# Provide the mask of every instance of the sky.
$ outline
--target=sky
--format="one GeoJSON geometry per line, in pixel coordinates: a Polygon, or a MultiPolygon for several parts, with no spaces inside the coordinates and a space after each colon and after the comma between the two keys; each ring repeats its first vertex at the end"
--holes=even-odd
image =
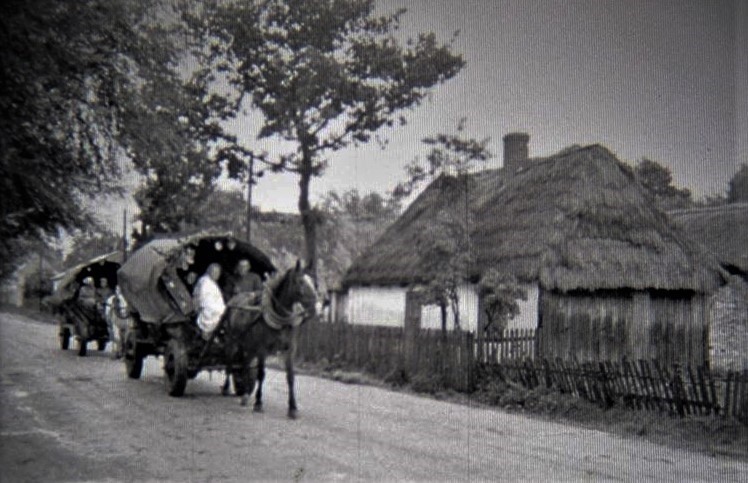
{"type": "MultiPolygon", "coordinates": [[[[436,88],[428,101],[406,114],[407,126],[379,132],[389,142],[384,149],[375,143],[330,154],[327,172],[312,182],[312,201],[330,190],[388,191],[405,178],[404,165],[427,151],[420,139],[441,132],[454,132],[460,119],[466,118],[466,133],[478,139],[491,137],[490,149],[495,155],[486,167],[502,166],[502,136],[510,131],[530,134],[530,157],[548,156],[572,144],[603,144],[624,161],[634,164],[645,156],[670,168],[677,186],[689,188],[696,197],[725,193],[729,179],[748,158],[748,1],[539,0],[384,0],[377,3],[383,13],[405,6],[401,36],[415,36],[419,32],[433,31],[445,43],[459,30],[452,48],[463,55],[467,65],[457,77],[436,88]]],[[[296,212],[298,193],[297,179],[290,175],[273,175],[262,178],[253,193],[253,202],[265,210],[296,212]]],[[[249,116],[231,126],[248,143],[253,143],[257,122],[249,116]]],[[[121,212],[123,203],[135,209],[130,200],[110,202],[110,209],[121,212]]],[[[219,186],[224,189],[242,189],[238,184],[221,179],[219,186]]],[[[261,145],[271,153],[276,150],[272,142],[261,145]]]]}

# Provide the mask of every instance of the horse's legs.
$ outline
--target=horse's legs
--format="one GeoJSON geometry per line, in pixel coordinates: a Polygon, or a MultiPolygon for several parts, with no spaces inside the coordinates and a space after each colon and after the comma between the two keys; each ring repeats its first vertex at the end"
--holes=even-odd
{"type": "Polygon", "coordinates": [[[288,394],[288,418],[295,419],[297,415],[297,410],[294,387],[294,379],[295,379],[293,363],[293,351],[290,349],[286,352],[285,359],[286,377],[287,379],[289,396],[288,394]]]}
{"type": "Polygon", "coordinates": [[[297,416],[297,409],[295,397],[294,380],[295,382],[294,363],[296,344],[296,330],[291,328],[289,347],[285,354],[285,365],[289,396],[288,394],[288,402],[289,406],[288,411],[288,417],[294,420],[297,416]]]}
{"type": "Polygon", "coordinates": [[[258,355],[257,360],[257,385],[254,408],[254,412],[262,412],[262,391],[263,383],[265,375],[265,359],[264,355],[258,355]]]}
{"type": "Polygon", "coordinates": [[[230,396],[229,385],[230,387],[231,368],[230,364],[227,364],[225,370],[225,380],[221,390],[221,394],[224,396],[230,396]]]}

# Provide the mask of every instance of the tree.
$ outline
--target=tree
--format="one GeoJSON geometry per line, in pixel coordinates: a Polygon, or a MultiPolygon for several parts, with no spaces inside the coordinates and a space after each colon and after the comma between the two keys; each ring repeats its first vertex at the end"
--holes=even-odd
{"type": "Polygon", "coordinates": [[[0,190],[4,194],[0,210],[0,276],[4,276],[15,256],[11,241],[22,238],[41,239],[45,234],[54,236],[59,228],[71,230],[88,227],[93,219],[84,207],[83,200],[117,190],[118,170],[115,160],[117,149],[116,134],[119,128],[118,107],[134,101],[128,92],[136,84],[140,68],[158,60],[154,55],[168,48],[158,39],[158,29],[148,23],[156,17],[157,1],[132,2],[125,0],[83,0],[72,2],[60,2],[52,0],[6,0],[0,8],[0,64],[2,68],[0,79],[0,133],[0,190]]]}
{"type": "Polygon", "coordinates": [[[427,265],[426,269],[429,279],[425,290],[427,304],[434,304],[440,307],[443,333],[447,331],[447,309],[451,308],[456,329],[460,328],[459,286],[468,279],[474,268],[475,260],[471,237],[474,216],[470,203],[470,173],[493,156],[487,147],[489,139],[478,140],[464,136],[466,119],[460,119],[456,134],[439,134],[423,139],[424,144],[430,147],[424,164],[419,158],[414,160],[406,166],[407,179],[396,186],[392,197],[398,200],[409,196],[424,182],[435,179],[439,190],[441,209],[436,212],[434,221],[422,233],[417,247],[427,265]]]}
{"type": "Polygon", "coordinates": [[[322,199],[317,208],[319,210],[326,213],[336,215],[347,215],[354,219],[388,220],[396,217],[399,213],[401,207],[399,201],[391,197],[386,197],[376,192],[372,192],[362,196],[357,189],[351,189],[341,193],[331,189],[322,199]]]}
{"type": "Polygon", "coordinates": [[[748,202],[748,164],[742,164],[741,166],[729,182],[727,198],[729,203],[744,202],[748,202]]]}
{"type": "Polygon", "coordinates": [[[469,234],[470,217],[465,217],[463,212],[459,209],[462,190],[458,180],[451,178],[441,178],[444,183],[451,186],[443,188],[443,196],[449,200],[438,213],[434,221],[425,228],[416,243],[416,248],[422,256],[427,282],[424,287],[423,300],[426,305],[437,305],[440,309],[442,333],[446,335],[448,309],[451,308],[455,330],[459,330],[461,326],[459,300],[459,288],[468,278],[470,271],[476,263],[469,234]]]}
{"type": "Polygon", "coordinates": [[[692,205],[691,193],[688,189],[675,187],[672,183],[672,175],[670,169],[654,161],[644,158],[635,166],[634,170],[637,177],[646,190],[650,192],[658,203],[665,209],[683,208],[692,205]]]}
{"type": "Polygon", "coordinates": [[[395,36],[403,10],[384,16],[374,16],[374,0],[268,0],[214,5],[207,17],[213,37],[227,42],[233,83],[246,94],[262,119],[259,138],[275,138],[291,147],[283,154],[262,160],[275,170],[293,173],[299,178],[298,206],[304,230],[307,263],[313,276],[316,269],[316,225],[318,220],[309,200],[311,180],[324,174],[329,153],[368,142],[381,128],[405,122],[401,112],[421,105],[432,88],[455,76],[465,64],[462,57],[453,53],[450,46],[439,44],[433,34],[421,34],[403,45],[395,36]]]}
{"type": "MultiPolygon", "coordinates": [[[[153,63],[141,70],[141,81],[133,90],[133,94],[140,102],[126,104],[121,110],[123,120],[119,138],[136,168],[146,181],[135,194],[145,231],[169,233],[196,227],[199,223],[199,213],[215,189],[215,181],[227,167],[230,176],[239,177],[242,170],[241,164],[234,154],[237,144],[237,138],[226,133],[221,123],[233,113],[231,95],[220,91],[221,76],[220,50],[207,36],[206,31],[192,21],[191,13],[200,6],[195,2],[178,2],[171,6],[175,10],[168,10],[173,21],[162,28],[164,41],[171,46],[153,63]]],[[[143,233],[139,237],[147,239],[151,233],[143,233]]]]}
{"type": "Polygon", "coordinates": [[[405,181],[398,184],[393,191],[392,195],[394,199],[399,200],[409,197],[420,186],[425,182],[430,181],[441,175],[456,176],[467,182],[467,174],[479,167],[480,164],[485,162],[494,156],[488,148],[489,138],[478,140],[474,138],[464,136],[466,119],[462,117],[459,121],[456,134],[449,134],[441,133],[431,137],[424,138],[421,142],[430,147],[425,163],[418,158],[411,161],[405,168],[407,177],[405,181]]]}
{"type": "Polygon", "coordinates": [[[503,273],[491,268],[483,274],[478,285],[478,294],[483,303],[483,309],[486,315],[487,323],[483,328],[484,332],[501,333],[510,319],[518,315],[520,310],[517,300],[527,300],[527,292],[518,283],[515,277],[510,274],[503,273]]]}

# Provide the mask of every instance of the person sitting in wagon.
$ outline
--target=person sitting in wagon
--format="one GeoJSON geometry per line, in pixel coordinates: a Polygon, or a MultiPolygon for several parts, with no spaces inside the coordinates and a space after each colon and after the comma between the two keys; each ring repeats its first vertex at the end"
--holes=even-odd
{"type": "Polygon", "coordinates": [[[96,306],[103,316],[106,311],[106,306],[110,297],[115,293],[109,285],[108,278],[102,277],[99,281],[99,286],[96,290],[96,306]]]}
{"type": "Polygon", "coordinates": [[[212,263],[208,267],[204,275],[200,277],[195,286],[193,294],[194,305],[197,311],[197,323],[202,332],[203,338],[207,341],[216,328],[225,310],[225,304],[221,290],[217,282],[221,275],[221,266],[217,263],[212,263]]]}
{"type": "Polygon", "coordinates": [[[77,299],[81,306],[93,309],[96,305],[96,290],[94,286],[94,281],[92,277],[85,277],[82,282],[82,286],[80,288],[77,299]]]}
{"type": "Polygon", "coordinates": [[[263,288],[263,284],[259,275],[251,271],[251,262],[247,259],[241,259],[237,264],[234,275],[230,276],[226,284],[226,299],[229,300],[238,294],[246,293],[253,294],[251,303],[257,303],[262,293],[263,288]]]}

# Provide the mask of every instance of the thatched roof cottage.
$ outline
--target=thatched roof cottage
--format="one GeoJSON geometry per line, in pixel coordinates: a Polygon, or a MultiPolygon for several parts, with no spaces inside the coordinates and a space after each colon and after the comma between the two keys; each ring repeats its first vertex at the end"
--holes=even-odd
{"type": "Polygon", "coordinates": [[[712,367],[716,369],[737,370],[748,368],[748,203],[735,203],[725,205],[674,210],[668,213],[676,224],[692,239],[701,244],[715,256],[724,269],[732,275],[727,285],[723,286],[712,298],[710,303],[709,358],[712,367]]]}
{"type": "Polygon", "coordinates": [[[722,266],[731,274],[736,275],[748,280],[748,203],[735,203],[715,206],[700,207],[674,210],[668,212],[675,223],[687,233],[690,238],[706,247],[717,259],[722,266]]]}
{"type": "MultiPolygon", "coordinates": [[[[700,363],[705,361],[706,309],[705,295],[724,283],[725,274],[713,258],[679,232],[634,177],[633,170],[600,145],[570,148],[547,158],[528,159],[528,135],[512,134],[505,136],[505,168],[475,173],[459,181],[444,175],[428,186],[393,225],[351,265],[342,282],[347,289],[347,319],[352,323],[403,325],[408,290],[428,280],[430,262],[421,248],[422,235],[442,210],[468,199],[466,211],[476,262],[461,292],[462,328],[480,331],[481,307],[473,285],[489,267],[513,274],[527,288],[528,300],[521,303],[521,314],[509,326],[538,328],[538,349],[544,357],[576,357],[581,360],[615,359],[623,356],[671,361],[684,360],[700,363]],[[448,189],[457,182],[466,187],[460,190],[448,189]]],[[[426,308],[422,311],[421,326],[439,327],[437,310],[426,308]]]]}

